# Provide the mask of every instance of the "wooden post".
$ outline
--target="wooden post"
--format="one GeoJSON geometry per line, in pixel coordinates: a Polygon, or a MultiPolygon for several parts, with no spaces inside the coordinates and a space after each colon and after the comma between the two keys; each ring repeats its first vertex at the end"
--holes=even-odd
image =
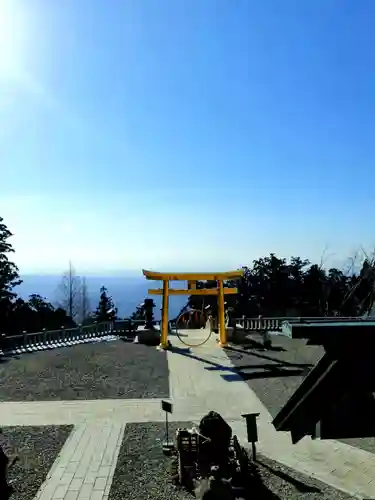
{"type": "Polygon", "coordinates": [[[225,325],[225,321],[224,298],[224,287],[223,280],[218,280],[218,304],[219,336],[219,345],[224,347],[227,343],[227,338],[225,325]]]}
{"type": "Polygon", "coordinates": [[[163,290],[162,313],[162,324],[160,342],[160,347],[167,350],[168,344],[168,317],[169,295],[168,293],[169,289],[169,280],[163,280],[163,290]]]}

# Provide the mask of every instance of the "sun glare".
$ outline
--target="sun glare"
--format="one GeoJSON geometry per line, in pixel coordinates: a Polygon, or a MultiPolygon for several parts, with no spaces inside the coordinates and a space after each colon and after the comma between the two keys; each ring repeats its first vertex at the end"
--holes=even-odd
{"type": "Polygon", "coordinates": [[[0,79],[16,76],[22,64],[26,47],[26,38],[25,25],[21,8],[21,3],[17,0],[0,0],[0,79]]]}

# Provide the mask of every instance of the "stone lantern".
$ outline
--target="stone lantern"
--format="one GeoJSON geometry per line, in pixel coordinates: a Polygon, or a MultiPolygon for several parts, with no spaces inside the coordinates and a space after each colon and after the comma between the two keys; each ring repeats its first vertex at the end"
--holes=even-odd
{"type": "Polygon", "coordinates": [[[154,317],[153,310],[156,306],[153,300],[154,299],[150,299],[146,298],[144,301],[143,305],[144,309],[145,327],[147,329],[153,329],[154,327],[153,323],[154,319],[154,317]]]}

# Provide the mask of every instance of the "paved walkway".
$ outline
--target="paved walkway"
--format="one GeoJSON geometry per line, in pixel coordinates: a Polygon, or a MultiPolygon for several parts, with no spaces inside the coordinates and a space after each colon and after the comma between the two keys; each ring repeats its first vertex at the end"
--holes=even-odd
{"type": "MultiPolygon", "coordinates": [[[[297,444],[293,445],[289,433],[277,432],[273,426],[271,415],[256,395],[240,377],[232,371],[233,367],[225,352],[217,346],[214,334],[209,342],[202,347],[190,349],[190,352],[168,352],[168,359],[172,400],[175,405],[175,415],[185,415],[184,420],[194,420],[194,415],[201,415],[210,410],[218,411],[231,425],[241,442],[246,442],[246,429],[241,414],[253,412],[260,413],[258,424],[259,441],[257,448],[264,455],[283,464],[360,498],[375,498],[375,455],[337,441],[315,440],[306,437],[297,444]],[[230,381],[225,380],[222,375],[230,376],[230,381]]],[[[173,338],[172,343],[183,350],[183,346],[173,338]]],[[[188,340],[193,343],[189,335],[188,340]]],[[[197,339],[199,333],[195,332],[197,339]]]]}
{"type": "Polygon", "coordinates": [[[148,422],[165,420],[161,410],[161,399],[107,399],[103,400],[56,401],[38,402],[12,402],[0,403],[0,426],[13,426],[32,425],[36,426],[47,425],[69,425],[101,423],[105,425],[115,423],[125,424],[129,422],[148,422]]]}
{"type": "MultiPolygon", "coordinates": [[[[335,441],[316,441],[306,438],[296,445],[292,445],[288,434],[276,432],[271,423],[272,418],[267,410],[247,384],[233,371],[231,363],[224,351],[218,347],[213,336],[205,346],[188,350],[174,336],[171,343],[178,348],[167,353],[170,373],[170,387],[171,399],[174,405],[172,420],[198,423],[203,415],[210,410],[218,411],[229,422],[241,441],[246,442],[246,429],[241,414],[251,412],[261,413],[258,423],[259,438],[258,450],[266,456],[360,498],[375,498],[375,455],[335,441]],[[225,380],[222,375],[230,376],[231,381],[225,380]]],[[[164,421],[159,399],[138,399],[130,400],[63,401],[46,402],[0,403],[0,425],[50,425],[75,424],[74,429],[62,449],[45,482],[38,493],[36,500],[107,500],[126,423],[164,421]]],[[[205,331],[197,331],[186,337],[191,343],[194,333],[197,340],[205,335],[205,331]]]]}
{"type": "Polygon", "coordinates": [[[125,426],[113,423],[109,425],[94,423],[92,424],[81,424],[77,425],[65,444],[37,495],[35,500],[78,500],[107,500],[112,481],[123,436],[125,426]]]}

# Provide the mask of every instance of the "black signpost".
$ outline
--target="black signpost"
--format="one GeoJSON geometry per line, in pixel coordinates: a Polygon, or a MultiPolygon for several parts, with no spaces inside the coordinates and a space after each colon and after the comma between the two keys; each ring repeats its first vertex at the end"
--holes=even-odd
{"type": "Polygon", "coordinates": [[[257,413],[253,413],[249,414],[243,414],[242,417],[245,418],[247,431],[247,438],[249,443],[251,443],[252,447],[252,457],[253,461],[256,461],[256,444],[255,444],[258,440],[257,424],[256,420],[259,415],[261,414],[257,413]]]}
{"type": "Polygon", "coordinates": [[[174,446],[173,442],[169,440],[169,429],[168,414],[172,414],[173,410],[173,406],[172,403],[168,402],[169,401],[162,400],[161,405],[162,410],[165,412],[166,420],[166,429],[165,440],[163,443],[163,452],[167,454],[171,452],[174,447],[174,446]]]}

